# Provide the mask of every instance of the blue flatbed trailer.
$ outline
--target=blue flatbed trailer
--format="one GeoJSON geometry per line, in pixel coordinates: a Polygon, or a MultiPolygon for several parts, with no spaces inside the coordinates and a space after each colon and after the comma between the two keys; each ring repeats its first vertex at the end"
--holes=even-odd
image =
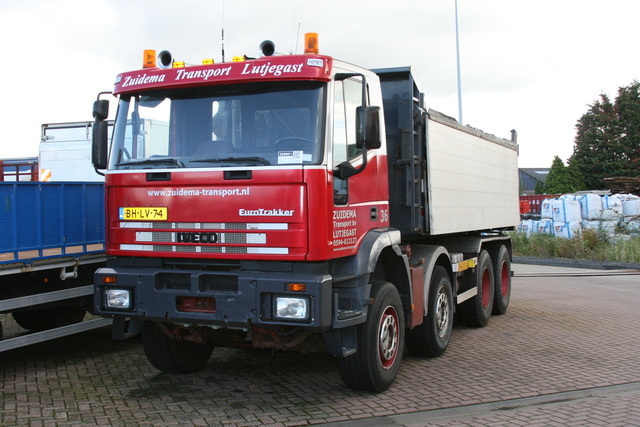
{"type": "MultiPolygon", "coordinates": [[[[0,352],[108,325],[112,319],[82,320],[86,312],[92,310],[93,272],[105,264],[104,187],[101,182],[0,182],[0,315],[10,313],[19,325],[34,332],[0,341],[0,352]]],[[[0,340],[3,327],[0,323],[0,340]]]]}

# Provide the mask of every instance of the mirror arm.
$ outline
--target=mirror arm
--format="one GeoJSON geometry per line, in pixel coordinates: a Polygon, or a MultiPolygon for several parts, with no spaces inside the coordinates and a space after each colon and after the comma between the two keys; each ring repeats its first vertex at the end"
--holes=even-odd
{"type": "Polygon", "coordinates": [[[362,152],[363,159],[362,164],[359,168],[354,168],[348,160],[340,164],[335,168],[333,169],[333,173],[334,177],[344,180],[349,178],[362,172],[366,168],[367,164],[367,149],[363,147],[362,152]]]}

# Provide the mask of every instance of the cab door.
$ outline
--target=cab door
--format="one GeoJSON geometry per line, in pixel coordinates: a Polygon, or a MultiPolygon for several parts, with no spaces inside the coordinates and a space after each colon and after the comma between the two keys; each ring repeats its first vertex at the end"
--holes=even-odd
{"type": "MultiPolygon", "coordinates": [[[[369,230],[384,225],[384,219],[388,220],[388,204],[384,197],[384,191],[387,187],[386,177],[379,175],[377,150],[366,150],[367,162],[363,170],[355,175],[343,179],[333,176],[333,224],[332,229],[333,251],[355,249],[359,241],[369,230]]],[[[357,122],[356,117],[357,109],[362,106],[363,80],[359,75],[335,81],[333,125],[333,154],[332,163],[334,170],[345,161],[349,162],[357,169],[361,168],[363,161],[363,150],[356,147],[357,122]]]]}

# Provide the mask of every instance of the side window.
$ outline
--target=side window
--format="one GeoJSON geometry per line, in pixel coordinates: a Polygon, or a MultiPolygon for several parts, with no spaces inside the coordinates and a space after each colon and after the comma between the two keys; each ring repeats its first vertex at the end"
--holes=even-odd
{"type": "MultiPolygon", "coordinates": [[[[333,166],[334,168],[341,163],[347,161],[352,161],[361,155],[362,150],[356,148],[356,109],[362,104],[362,81],[359,77],[347,80],[335,82],[335,95],[333,132],[334,136],[333,145],[333,166]]],[[[334,205],[346,205],[348,202],[348,180],[339,179],[334,177],[333,181],[334,187],[334,205]]]]}
{"type": "MultiPolygon", "coordinates": [[[[345,110],[344,81],[335,81],[334,111],[333,136],[333,169],[341,163],[347,160],[347,120],[345,110]]],[[[335,177],[333,178],[334,192],[334,205],[346,205],[348,201],[348,180],[343,180],[335,177]]]]}
{"type": "Polygon", "coordinates": [[[356,110],[362,103],[362,81],[358,77],[358,80],[351,79],[344,81],[344,95],[346,110],[347,132],[347,150],[348,160],[351,161],[361,155],[361,150],[356,148],[356,110]]]}

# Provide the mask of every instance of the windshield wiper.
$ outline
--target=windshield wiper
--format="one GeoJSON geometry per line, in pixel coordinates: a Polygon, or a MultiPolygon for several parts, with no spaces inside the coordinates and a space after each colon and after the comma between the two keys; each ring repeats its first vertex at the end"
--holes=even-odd
{"type": "Polygon", "coordinates": [[[226,162],[239,163],[251,162],[260,163],[264,165],[272,165],[267,159],[260,157],[228,157],[226,158],[214,158],[200,159],[190,160],[190,162],[218,162],[222,163],[226,162]]]}
{"type": "Polygon", "coordinates": [[[177,159],[173,158],[156,158],[154,159],[146,159],[129,161],[117,163],[116,166],[140,165],[141,164],[165,164],[167,163],[174,164],[181,168],[185,167],[184,163],[177,159]]]}

